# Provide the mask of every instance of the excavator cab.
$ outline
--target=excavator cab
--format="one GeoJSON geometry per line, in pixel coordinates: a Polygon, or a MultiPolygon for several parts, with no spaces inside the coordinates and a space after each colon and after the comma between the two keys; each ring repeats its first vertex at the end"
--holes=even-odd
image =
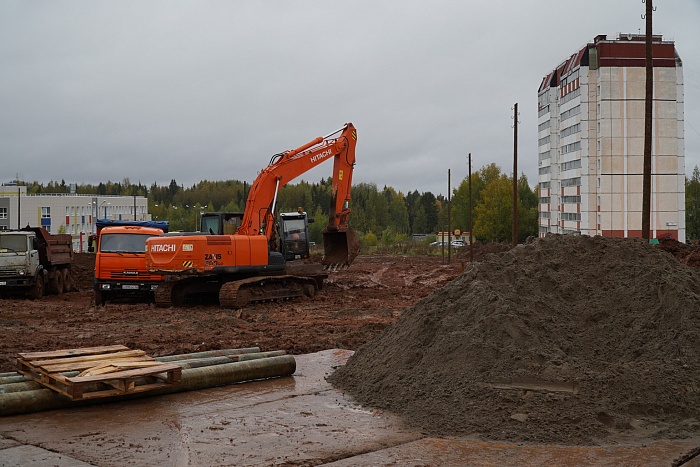
{"type": "Polygon", "coordinates": [[[241,224],[244,213],[242,212],[205,212],[201,214],[200,232],[211,235],[231,235],[235,233],[241,224]]]}
{"type": "Polygon", "coordinates": [[[308,218],[306,212],[299,211],[292,213],[279,213],[280,220],[281,242],[280,249],[286,261],[291,261],[297,259],[305,259],[309,257],[309,239],[308,224],[315,220],[308,218]]]}

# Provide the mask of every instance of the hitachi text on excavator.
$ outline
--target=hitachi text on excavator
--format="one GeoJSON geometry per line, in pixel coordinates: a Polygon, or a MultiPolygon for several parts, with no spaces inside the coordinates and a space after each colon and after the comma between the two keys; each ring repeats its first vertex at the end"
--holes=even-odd
{"type": "Polygon", "coordinates": [[[156,288],[155,299],[157,306],[177,306],[190,302],[197,302],[199,297],[217,297],[220,305],[226,307],[240,307],[252,302],[295,298],[303,296],[312,297],[321,286],[328,272],[323,270],[350,266],[361,249],[359,237],[348,224],[350,196],[357,138],[357,132],[352,123],[347,123],[340,129],[324,137],[319,137],[298,148],[274,155],[252,184],[243,213],[219,213],[202,222],[202,232],[165,235],[148,239],[146,243],[146,264],[149,271],[166,275],[166,280],[156,288]],[[333,159],[332,189],[328,223],[323,232],[324,255],[321,268],[299,263],[300,254],[290,254],[292,244],[298,249],[300,241],[305,243],[299,251],[308,251],[308,234],[306,214],[302,212],[277,216],[277,194],[282,187],[328,159],[333,159]],[[217,220],[221,224],[214,228],[209,225],[217,220]]]}

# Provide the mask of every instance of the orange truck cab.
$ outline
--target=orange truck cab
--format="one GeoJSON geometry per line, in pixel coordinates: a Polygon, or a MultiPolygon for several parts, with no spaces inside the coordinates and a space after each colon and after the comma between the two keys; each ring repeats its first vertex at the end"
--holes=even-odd
{"type": "Polygon", "coordinates": [[[98,234],[90,238],[89,251],[96,253],[93,285],[95,294],[95,306],[102,306],[109,300],[122,297],[131,297],[152,300],[158,284],[164,280],[164,275],[151,273],[147,270],[145,258],[146,242],[148,238],[161,235],[167,232],[167,222],[132,222],[126,221],[120,222],[114,221],[110,224],[98,225],[98,234]]]}

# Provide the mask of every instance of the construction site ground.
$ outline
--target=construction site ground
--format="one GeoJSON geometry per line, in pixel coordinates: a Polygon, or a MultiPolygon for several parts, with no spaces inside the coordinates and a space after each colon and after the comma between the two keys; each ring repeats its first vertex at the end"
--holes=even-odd
{"type": "MultiPolygon", "coordinates": [[[[0,344],[0,372],[14,371],[17,353],[120,344],[145,351],[153,357],[210,350],[258,346],[262,350],[284,350],[296,356],[297,366],[294,376],[181,393],[0,418],[0,466],[226,465],[347,466],[403,465],[414,466],[465,465],[670,465],[674,459],[700,445],[700,438],[665,439],[625,438],[624,442],[578,446],[483,440],[467,437],[433,436],[405,423],[398,415],[359,404],[325,379],[361,346],[379,335],[409,307],[460,276],[469,262],[467,251],[461,251],[448,263],[440,256],[361,255],[348,270],[331,272],[324,288],[313,299],[252,305],[238,310],[208,306],[189,306],[185,308],[158,308],[150,304],[126,301],[95,308],[91,286],[92,255],[78,254],[73,269],[74,292],[35,300],[8,298],[0,300],[0,324],[4,332],[0,344]]],[[[508,247],[495,245],[479,250],[477,258],[491,251],[502,251],[508,247]]],[[[700,465],[694,460],[685,465],[700,465]]]]}

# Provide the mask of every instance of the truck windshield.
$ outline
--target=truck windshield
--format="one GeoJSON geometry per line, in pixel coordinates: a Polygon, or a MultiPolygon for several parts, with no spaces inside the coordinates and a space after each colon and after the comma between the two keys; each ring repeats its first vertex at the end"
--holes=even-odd
{"type": "Polygon", "coordinates": [[[304,219],[283,219],[284,233],[284,240],[306,240],[306,227],[304,219]]]}
{"type": "Polygon", "coordinates": [[[5,234],[0,236],[0,251],[5,250],[17,252],[27,252],[27,235],[21,235],[5,234]]]}
{"type": "Polygon", "coordinates": [[[105,234],[101,236],[100,243],[100,252],[138,253],[145,253],[146,247],[146,240],[153,235],[133,234],[105,234]]]}

